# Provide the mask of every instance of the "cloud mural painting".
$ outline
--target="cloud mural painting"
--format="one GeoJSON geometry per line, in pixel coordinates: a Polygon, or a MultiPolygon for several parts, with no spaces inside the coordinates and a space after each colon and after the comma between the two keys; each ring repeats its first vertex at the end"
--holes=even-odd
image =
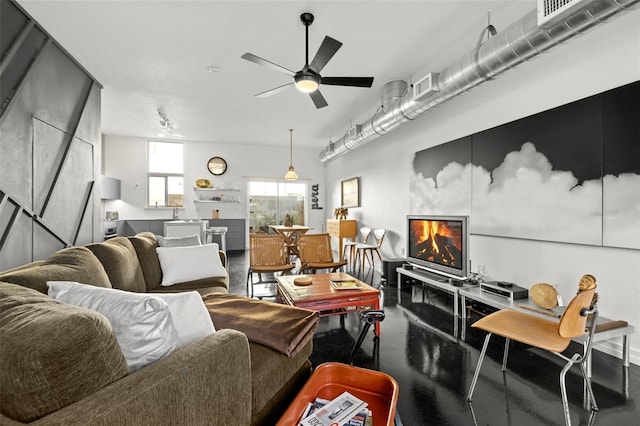
{"type": "Polygon", "coordinates": [[[411,184],[411,213],[450,214],[465,214],[471,216],[471,232],[477,234],[627,248],[640,248],[640,144],[635,117],[611,111],[617,103],[612,101],[624,97],[627,108],[630,101],[640,103],[640,82],[602,94],[416,153],[414,157],[411,184]],[[639,154],[616,159],[616,152],[633,152],[635,148],[639,154]],[[609,110],[602,112],[604,104],[609,110]]]}

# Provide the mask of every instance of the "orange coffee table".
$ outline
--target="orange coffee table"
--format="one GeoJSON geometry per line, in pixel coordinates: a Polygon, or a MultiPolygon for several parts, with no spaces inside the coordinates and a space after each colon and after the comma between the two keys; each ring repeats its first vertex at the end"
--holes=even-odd
{"type": "MultiPolygon", "coordinates": [[[[319,311],[321,316],[344,314],[360,310],[380,310],[380,291],[345,273],[337,272],[333,273],[302,275],[287,275],[277,277],[277,298],[280,303],[319,311]],[[332,287],[331,281],[355,281],[358,285],[358,289],[337,290],[332,287]],[[312,284],[303,286],[294,284],[295,279],[303,276],[312,278],[312,284]]],[[[380,323],[375,322],[375,334],[380,337],[380,323]]]]}
{"type": "Polygon", "coordinates": [[[399,394],[399,387],[396,381],[390,376],[384,373],[376,371],[333,362],[328,362],[317,367],[311,376],[278,422],[276,426],[297,426],[304,409],[309,402],[313,402],[315,398],[332,399],[346,391],[368,403],[368,407],[372,412],[374,426],[393,426],[397,402],[399,394]]]}

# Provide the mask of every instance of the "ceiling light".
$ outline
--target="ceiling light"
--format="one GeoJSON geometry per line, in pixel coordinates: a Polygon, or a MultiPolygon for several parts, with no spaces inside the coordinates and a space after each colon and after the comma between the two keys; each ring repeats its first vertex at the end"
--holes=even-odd
{"type": "Polygon", "coordinates": [[[298,90],[304,93],[311,93],[317,90],[320,82],[318,77],[310,73],[300,72],[294,78],[295,85],[298,90]]]}
{"type": "Polygon", "coordinates": [[[298,180],[298,176],[295,171],[292,162],[292,135],[293,129],[289,129],[290,133],[290,165],[287,172],[284,177],[285,180],[298,180]]]}

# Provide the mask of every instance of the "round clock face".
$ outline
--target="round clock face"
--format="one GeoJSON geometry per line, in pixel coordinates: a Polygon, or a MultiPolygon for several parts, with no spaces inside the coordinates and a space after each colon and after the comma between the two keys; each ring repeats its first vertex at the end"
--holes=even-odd
{"type": "Polygon", "coordinates": [[[223,158],[215,156],[208,160],[207,166],[208,170],[214,175],[221,175],[225,173],[227,168],[227,163],[223,158]]]}

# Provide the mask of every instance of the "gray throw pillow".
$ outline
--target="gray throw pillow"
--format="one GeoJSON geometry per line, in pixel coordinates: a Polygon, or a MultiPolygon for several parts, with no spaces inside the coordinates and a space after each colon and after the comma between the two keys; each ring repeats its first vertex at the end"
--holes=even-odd
{"type": "Polygon", "coordinates": [[[195,235],[176,237],[167,237],[156,235],[156,238],[160,247],[181,247],[194,246],[201,245],[201,241],[198,234],[193,234],[195,235]]]}

